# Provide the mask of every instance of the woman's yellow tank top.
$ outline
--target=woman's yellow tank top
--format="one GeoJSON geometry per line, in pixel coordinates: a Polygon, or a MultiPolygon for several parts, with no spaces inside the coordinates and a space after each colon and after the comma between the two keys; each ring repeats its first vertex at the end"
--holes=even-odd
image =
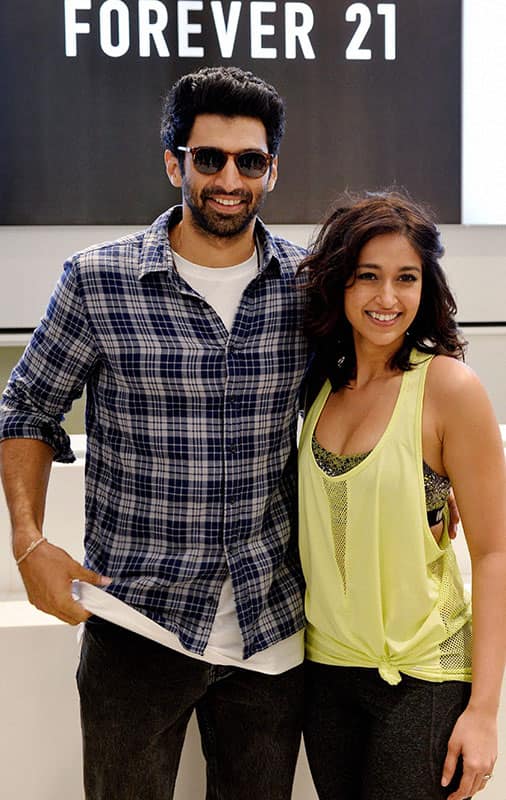
{"type": "Polygon", "coordinates": [[[399,393],[392,416],[379,442],[364,460],[345,474],[334,477],[328,475],[317,465],[312,450],[312,435],[331,389],[329,381],[324,385],[306,417],[299,446],[299,484],[300,552],[306,583],[306,614],[307,618],[306,655],[311,660],[326,664],[377,668],[384,679],[393,686],[401,680],[401,673],[429,681],[471,680],[471,635],[470,608],[448,533],[448,509],[444,514],[444,532],[438,545],[427,522],[423,473],[422,434],[422,412],[425,378],[431,358],[414,350],[410,360],[418,366],[403,374],[399,393]]]}

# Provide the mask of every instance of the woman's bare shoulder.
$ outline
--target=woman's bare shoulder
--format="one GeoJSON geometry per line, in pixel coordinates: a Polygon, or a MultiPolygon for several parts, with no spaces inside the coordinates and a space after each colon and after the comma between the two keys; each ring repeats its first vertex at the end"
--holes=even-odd
{"type": "Polygon", "coordinates": [[[435,356],[428,367],[426,393],[429,400],[433,402],[446,417],[454,414],[468,416],[480,411],[490,413],[491,404],[486,391],[478,376],[469,366],[454,358],[445,356],[435,356]]]}
{"type": "Polygon", "coordinates": [[[471,391],[475,390],[479,388],[484,392],[484,388],[476,373],[466,364],[461,361],[451,357],[441,355],[437,355],[432,360],[428,368],[427,379],[428,385],[435,391],[440,391],[446,393],[459,393],[466,390],[471,391]]]}

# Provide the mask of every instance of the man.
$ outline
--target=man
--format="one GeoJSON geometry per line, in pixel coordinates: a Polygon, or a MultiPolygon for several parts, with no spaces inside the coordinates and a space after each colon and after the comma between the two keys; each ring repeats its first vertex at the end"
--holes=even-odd
{"type": "Polygon", "coordinates": [[[226,800],[289,800],[300,739],[303,606],[301,578],[296,543],[296,399],[307,356],[301,332],[304,300],[295,272],[303,250],[270,234],[256,216],[265,197],[275,186],[284,120],[283,102],[272,86],[236,68],[206,68],[178,80],[167,97],[162,126],[166,171],[172,185],[182,188],[182,205],[162,214],[147,230],[75,254],[67,263],[44,318],[6,387],[1,414],[2,477],[12,519],[13,551],[32,604],[72,624],[86,621],[78,674],[83,732],[86,795],[89,800],[166,800],[172,796],[184,734],[192,711],[196,709],[207,764],[208,798],[226,800]],[[52,460],[73,461],[69,441],[60,424],[62,415],[87,386],[86,555],[84,568],[44,538],[42,525],[46,490],[52,460]],[[71,595],[72,581],[78,580],[81,603],[71,595]]]}

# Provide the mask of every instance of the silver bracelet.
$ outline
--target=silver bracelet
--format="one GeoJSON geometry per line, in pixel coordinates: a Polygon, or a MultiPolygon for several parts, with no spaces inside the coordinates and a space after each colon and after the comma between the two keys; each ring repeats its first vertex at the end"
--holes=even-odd
{"type": "Polygon", "coordinates": [[[32,542],[27,549],[20,558],[16,560],[16,565],[19,566],[21,562],[25,560],[42,542],[47,541],[46,537],[43,536],[38,539],[32,542]]]}

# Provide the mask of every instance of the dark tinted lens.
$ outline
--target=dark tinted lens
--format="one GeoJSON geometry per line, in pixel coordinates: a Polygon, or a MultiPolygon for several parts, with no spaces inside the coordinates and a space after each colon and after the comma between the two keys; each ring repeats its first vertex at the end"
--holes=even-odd
{"type": "Polygon", "coordinates": [[[263,176],[267,170],[269,165],[269,160],[266,155],[260,152],[252,151],[247,151],[239,154],[236,158],[236,163],[241,174],[247,177],[256,178],[263,176]]]}
{"type": "Polygon", "coordinates": [[[202,147],[195,152],[194,159],[194,164],[197,170],[203,174],[214,174],[222,170],[227,160],[227,155],[219,149],[213,148],[202,147]]]}

